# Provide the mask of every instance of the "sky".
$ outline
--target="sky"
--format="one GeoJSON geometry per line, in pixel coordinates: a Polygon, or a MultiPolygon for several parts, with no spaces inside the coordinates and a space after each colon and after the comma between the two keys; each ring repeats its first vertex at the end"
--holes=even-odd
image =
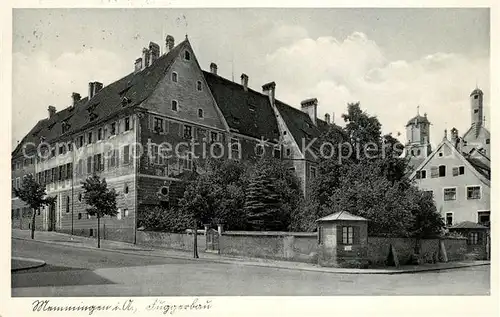
{"type": "Polygon", "coordinates": [[[260,91],[262,85],[271,81],[276,81],[276,97],[292,106],[299,108],[302,100],[315,97],[319,100],[318,118],[329,112],[336,124],[343,125],[341,114],[345,112],[349,102],[359,102],[364,111],[379,118],[384,133],[401,134],[400,140],[405,141],[405,126],[408,120],[417,114],[417,105],[422,116],[425,112],[431,122],[431,143],[437,145],[443,138],[445,129],[457,128],[462,135],[470,126],[469,93],[478,85],[484,92],[486,126],[489,127],[490,73],[490,9],[357,9],[316,9],[15,9],[13,15],[13,43],[12,147],[41,119],[47,117],[47,109],[50,104],[61,110],[70,105],[72,92],[79,92],[84,98],[88,92],[88,82],[99,81],[107,85],[133,71],[135,59],[141,56],[142,49],[152,41],[164,47],[166,34],[173,35],[178,44],[187,34],[202,68],[208,71],[210,62],[217,62],[219,75],[238,81],[242,72],[248,74],[250,88],[260,91]]]}

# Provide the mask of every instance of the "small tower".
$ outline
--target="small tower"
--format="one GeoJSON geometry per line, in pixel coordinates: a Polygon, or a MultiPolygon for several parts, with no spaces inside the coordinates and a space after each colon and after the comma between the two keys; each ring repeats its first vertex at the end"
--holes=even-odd
{"type": "Polygon", "coordinates": [[[405,147],[406,151],[406,155],[418,157],[427,157],[431,152],[429,136],[430,134],[430,123],[427,117],[427,113],[422,116],[419,113],[419,107],[417,107],[417,115],[408,121],[406,127],[407,143],[405,147]]]}
{"type": "Polygon", "coordinates": [[[475,132],[475,136],[477,137],[481,129],[483,122],[483,91],[476,87],[470,94],[471,114],[471,125],[475,132]]]}

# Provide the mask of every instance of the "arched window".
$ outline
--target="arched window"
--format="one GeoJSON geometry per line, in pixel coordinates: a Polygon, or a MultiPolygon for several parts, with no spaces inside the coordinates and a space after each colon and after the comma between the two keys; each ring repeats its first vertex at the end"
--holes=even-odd
{"type": "Polygon", "coordinates": [[[173,82],[178,82],[178,74],[176,72],[172,72],[171,79],[173,82]]]}

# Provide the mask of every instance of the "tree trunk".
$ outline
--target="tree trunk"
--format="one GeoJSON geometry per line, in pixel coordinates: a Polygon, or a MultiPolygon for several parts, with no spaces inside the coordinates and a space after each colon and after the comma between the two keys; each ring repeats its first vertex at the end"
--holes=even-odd
{"type": "Polygon", "coordinates": [[[98,212],[97,217],[97,247],[100,248],[100,216],[98,212]]]}
{"type": "Polygon", "coordinates": [[[194,233],[193,238],[194,236],[193,245],[193,257],[195,258],[199,258],[197,248],[197,222],[198,221],[194,220],[194,233]]]}
{"type": "Polygon", "coordinates": [[[34,208],[33,210],[32,220],[31,229],[31,239],[34,239],[35,223],[36,210],[34,208]]]}

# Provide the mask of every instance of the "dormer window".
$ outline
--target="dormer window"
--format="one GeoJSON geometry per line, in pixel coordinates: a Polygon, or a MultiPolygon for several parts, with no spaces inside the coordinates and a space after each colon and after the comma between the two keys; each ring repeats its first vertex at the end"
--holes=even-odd
{"type": "Polygon", "coordinates": [[[186,60],[190,60],[190,52],[189,51],[185,51],[184,55],[184,59],[186,60]]]}
{"type": "Polygon", "coordinates": [[[172,72],[171,78],[173,82],[178,82],[178,74],[176,72],[172,72]]]}

